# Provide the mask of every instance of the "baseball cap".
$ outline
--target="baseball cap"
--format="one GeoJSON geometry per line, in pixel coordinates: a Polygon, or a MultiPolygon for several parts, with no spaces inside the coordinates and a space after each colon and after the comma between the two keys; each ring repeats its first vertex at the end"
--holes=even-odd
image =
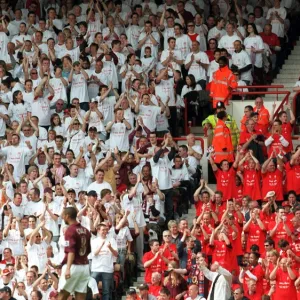
{"type": "Polygon", "coordinates": [[[225,110],[225,106],[223,102],[220,101],[218,102],[216,107],[219,108],[224,108],[225,110]]]}
{"type": "Polygon", "coordinates": [[[0,292],[5,292],[10,294],[11,296],[11,288],[7,286],[3,287],[1,290],[0,288],[0,292]]]}
{"type": "Polygon", "coordinates": [[[71,188],[72,189],[68,189],[67,193],[72,193],[76,194],[75,190],[71,188]]]}
{"type": "Polygon", "coordinates": [[[97,128],[93,126],[91,127],[89,127],[89,131],[96,131],[97,133],[97,128]]]}
{"type": "Polygon", "coordinates": [[[144,283],[138,286],[139,291],[140,290],[149,290],[149,286],[145,283],[144,283]]]}
{"type": "Polygon", "coordinates": [[[291,207],[290,203],[287,201],[283,201],[282,203],[282,207],[287,207],[287,206],[291,207]]]}
{"type": "Polygon", "coordinates": [[[270,191],[266,194],[265,199],[271,197],[275,196],[277,194],[273,191],[270,191]]]}

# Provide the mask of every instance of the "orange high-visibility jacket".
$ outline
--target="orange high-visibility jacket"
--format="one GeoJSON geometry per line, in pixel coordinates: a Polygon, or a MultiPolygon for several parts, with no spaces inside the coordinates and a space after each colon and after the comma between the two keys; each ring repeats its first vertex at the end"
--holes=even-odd
{"type": "Polygon", "coordinates": [[[227,160],[229,162],[233,162],[234,160],[234,151],[231,138],[230,131],[225,122],[219,119],[216,126],[212,143],[212,145],[214,148],[214,159],[215,163],[219,163],[223,160],[227,160]]]}
{"type": "Polygon", "coordinates": [[[213,107],[216,108],[216,106],[219,101],[224,102],[230,93],[230,91],[238,86],[237,82],[236,77],[228,67],[229,66],[225,66],[225,67],[219,69],[213,73],[213,76],[210,89],[210,95],[213,99],[213,107]]]}
{"type": "Polygon", "coordinates": [[[256,112],[260,115],[258,115],[258,119],[257,123],[260,125],[262,125],[265,130],[266,133],[268,130],[270,115],[268,109],[267,109],[263,106],[259,109],[258,110],[256,106],[254,108],[254,112],[256,112]]]}

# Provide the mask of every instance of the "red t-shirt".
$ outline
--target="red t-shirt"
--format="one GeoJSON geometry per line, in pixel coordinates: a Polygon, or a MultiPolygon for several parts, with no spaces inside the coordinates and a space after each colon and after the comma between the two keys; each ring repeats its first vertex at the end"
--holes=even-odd
{"type": "MultiPolygon", "coordinates": [[[[172,250],[176,253],[177,253],[177,249],[175,244],[170,244],[170,249],[167,247],[163,253],[163,256],[169,260],[170,261],[175,261],[175,259],[170,250],[172,250]]],[[[162,270],[166,270],[167,268],[167,264],[164,264],[164,269],[162,270]]],[[[160,247],[160,249],[164,249],[164,245],[163,243],[160,247]]]]}
{"type": "Polygon", "coordinates": [[[285,164],[286,173],[287,191],[294,190],[298,196],[300,193],[300,165],[290,165],[290,161],[285,164]]]}
{"type": "MultiPolygon", "coordinates": [[[[274,46],[279,46],[280,48],[280,41],[278,37],[275,33],[270,33],[272,34],[267,35],[263,32],[261,32],[260,35],[263,40],[263,42],[271,46],[276,47],[274,46]]],[[[274,49],[271,49],[271,50],[273,54],[276,53],[274,49]]]]}
{"type": "Polygon", "coordinates": [[[150,285],[149,288],[149,294],[154,296],[157,297],[158,297],[159,293],[162,288],[163,287],[159,285],[159,286],[150,285]]]}
{"type": "Polygon", "coordinates": [[[217,183],[217,190],[223,192],[223,201],[226,201],[234,197],[235,183],[236,170],[232,167],[227,171],[223,171],[219,169],[218,170],[214,172],[216,177],[217,183]]]}
{"type": "MultiPolygon", "coordinates": [[[[292,239],[291,241],[291,237],[289,237],[284,227],[284,226],[283,222],[280,222],[275,233],[271,238],[274,240],[275,244],[275,248],[278,249],[278,241],[282,239],[287,240],[291,245],[292,239]]],[[[277,222],[273,221],[269,223],[269,231],[270,231],[275,227],[276,223],[277,222]]],[[[289,228],[292,233],[293,231],[293,227],[291,223],[287,221],[286,220],[286,224],[289,228]]]]}
{"type": "MultiPolygon", "coordinates": [[[[161,274],[165,267],[165,263],[161,257],[159,256],[158,256],[151,265],[146,268],[145,269],[145,282],[147,283],[151,283],[151,281],[152,273],[157,272],[158,272],[161,274]]],[[[143,264],[148,261],[154,258],[155,254],[152,251],[146,252],[143,257],[143,264]]]]}
{"type": "Polygon", "coordinates": [[[247,195],[251,197],[251,199],[255,200],[259,200],[262,199],[260,183],[261,181],[260,171],[254,169],[252,170],[248,169],[244,169],[243,173],[243,177],[244,181],[243,184],[243,195],[247,195]]]}
{"type": "Polygon", "coordinates": [[[230,271],[233,269],[231,265],[232,257],[231,259],[232,252],[231,248],[228,247],[224,241],[220,241],[216,240],[214,241],[213,252],[212,261],[213,263],[216,261],[224,268],[230,271]]]}
{"type": "Polygon", "coordinates": [[[288,153],[292,151],[293,149],[292,137],[293,125],[289,122],[287,123],[283,123],[281,127],[282,128],[282,132],[281,133],[284,138],[289,142],[289,145],[287,147],[283,147],[284,152],[288,153]]]}
{"type": "MultiPolygon", "coordinates": [[[[251,273],[257,277],[256,286],[256,294],[260,294],[262,297],[263,293],[263,287],[264,271],[261,265],[259,264],[254,267],[252,266],[249,270],[251,273]]],[[[247,291],[249,290],[248,285],[247,283],[250,279],[246,273],[245,273],[243,285],[245,291],[247,291]]]]}
{"type": "Polygon", "coordinates": [[[247,246],[246,250],[247,252],[251,252],[250,249],[251,246],[255,244],[259,246],[259,249],[264,249],[264,242],[266,238],[266,232],[262,230],[261,229],[258,224],[254,224],[252,221],[250,225],[248,228],[248,233],[247,246]]]}
{"type": "Polygon", "coordinates": [[[66,229],[65,234],[66,247],[65,248],[65,256],[63,260],[62,264],[67,264],[67,259],[68,253],[74,253],[75,257],[73,263],[75,265],[84,265],[89,264],[88,257],[89,253],[91,252],[91,248],[90,244],[91,234],[86,227],[82,227],[80,223],[76,223],[71,225],[66,229]]]}
{"type": "Polygon", "coordinates": [[[273,172],[271,172],[267,171],[266,173],[262,173],[262,197],[264,198],[269,191],[274,191],[276,194],[276,200],[278,201],[282,201],[283,199],[283,186],[282,181],[283,183],[283,177],[282,172],[278,169],[277,169],[273,172]]]}
{"type": "Polygon", "coordinates": [[[214,56],[214,51],[210,50],[208,50],[204,52],[206,53],[208,57],[210,62],[214,60],[215,59],[214,56]]]}
{"type": "MultiPolygon", "coordinates": [[[[297,294],[296,289],[294,285],[294,280],[291,279],[287,271],[285,272],[280,268],[279,267],[276,273],[276,289],[272,299],[275,300],[290,299],[288,300],[297,299],[297,294]]],[[[297,275],[297,271],[293,270],[296,275],[297,275]]]]}
{"type": "MultiPolygon", "coordinates": [[[[270,157],[274,151],[277,155],[281,153],[282,150],[285,154],[284,148],[280,140],[281,135],[277,134],[273,134],[273,139],[272,143],[268,146],[268,157],[270,157]]],[[[267,138],[272,135],[268,134],[267,136],[267,138]]]]}
{"type": "Polygon", "coordinates": [[[193,41],[196,41],[196,39],[198,36],[198,34],[196,33],[192,33],[194,34],[187,33],[187,34],[193,43],[193,41]]]}

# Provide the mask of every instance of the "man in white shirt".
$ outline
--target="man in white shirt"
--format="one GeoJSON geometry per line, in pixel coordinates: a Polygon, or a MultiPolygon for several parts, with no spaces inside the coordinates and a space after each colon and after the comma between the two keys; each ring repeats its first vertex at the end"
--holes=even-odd
{"type": "Polygon", "coordinates": [[[84,185],[84,181],[80,178],[78,176],[79,169],[77,165],[75,164],[71,164],[69,168],[70,172],[70,175],[64,177],[63,179],[65,188],[68,190],[69,189],[74,189],[76,193],[76,200],[78,197],[79,192],[85,189],[84,185]]]}
{"type": "Polygon", "coordinates": [[[96,191],[99,199],[101,198],[101,191],[104,189],[108,189],[112,191],[114,191],[109,183],[104,181],[104,171],[100,169],[98,169],[95,173],[95,179],[97,180],[88,186],[87,191],[88,192],[92,190],[96,191]]]}
{"type": "Polygon", "coordinates": [[[168,40],[168,49],[166,49],[162,52],[160,60],[162,63],[164,67],[168,67],[171,63],[173,69],[181,71],[181,65],[183,64],[183,60],[182,55],[180,51],[175,49],[176,45],[176,39],[173,37],[169,37],[168,40]]]}
{"type": "Polygon", "coordinates": [[[205,90],[206,84],[206,76],[207,78],[206,72],[209,66],[209,59],[206,53],[201,51],[200,50],[200,43],[197,41],[193,41],[192,44],[192,52],[187,55],[185,62],[185,67],[188,71],[189,76],[190,74],[194,75],[196,81],[200,84],[202,89],[205,90]]]}
{"type": "Polygon", "coordinates": [[[218,41],[224,36],[226,35],[226,31],[224,29],[225,25],[225,21],[223,17],[218,17],[216,21],[216,26],[212,28],[209,30],[207,39],[208,41],[212,38],[214,38],[218,41]]]}
{"type": "Polygon", "coordinates": [[[287,13],[285,8],[281,6],[280,0],[275,0],[274,3],[274,7],[273,7],[268,10],[267,17],[266,17],[268,24],[269,22],[272,26],[272,32],[276,34],[281,40],[284,38],[285,31],[284,27],[284,23],[286,18],[287,13]]]}
{"type": "Polygon", "coordinates": [[[234,42],[234,46],[235,50],[232,55],[232,67],[236,66],[241,74],[241,80],[242,80],[248,85],[252,84],[252,80],[253,80],[251,72],[252,70],[252,65],[249,54],[244,50],[242,48],[242,43],[239,39],[234,42]]]}
{"type": "Polygon", "coordinates": [[[112,299],[113,283],[114,263],[118,255],[117,243],[114,238],[107,238],[108,229],[106,225],[101,223],[98,226],[97,230],[98,234],[97,238],[91,240],[92,262],[91,266],[92,276],[97,282],[97,285],[101,280],[102,284],[102,293],[103,299],[112,299]]]}
{"type": "Polygon", "coordinates": [[[140,57],[143,57],[144,55],[145,47],[150,47],[151,49],[152,56],[157,57],[158,49],[160,38],[158,33],[153,31],[152,30],[152,24],[150,21],[146,21],[145,24],[144,31],[142,31],[139,37],[139,39],[138,48],[141,49],[141,53],[140,57]]]}
{"type": "Polygon", "coordinates": [[[47,261],[47,248],[50,243],[51,239],[51,235],[49,231],[45,229],[45,221],[43,221],[35,228],[30,236],[29,241],[26,247],[27,248],[28,258],[28,266],[29,268],[35,264],[38,268],[39,272],[41,272],[46,269],[47,261]],[[41,236],[40,232],[41,228],[43,233],[43,239],[41,236]]]}
{"type": "Polygon", "coordinates": [[[226,27],[226,30],[227,34],[220,39],[218,46],[220,48],[225,48],[231,56],[234,52],[234,43],[236,40],[240,40],[241,41],[240,37],[235,34],[234,24],[228,23],[226,27]]]}
{"type": "Polygon", "coordinates": [[[34,153],[33,149],[29,141],[26,141],[25,143],[27,147],[21,147],[20,144],[20,136],[17,134],[13,134],[12,137],[11,146],[7,146],[0,149],[0,155],[5,155],[6,157],[6,161],[8,164],[12,164],[14,167],[14,179],[18,182],[20,178],[24,173],[25,175],[25,160],[27,156],[31,157],[34,153]]]}

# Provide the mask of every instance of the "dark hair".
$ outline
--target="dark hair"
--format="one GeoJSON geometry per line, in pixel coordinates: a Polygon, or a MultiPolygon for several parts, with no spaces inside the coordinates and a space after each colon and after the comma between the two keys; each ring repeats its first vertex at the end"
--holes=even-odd
{"type": "Polygon", "coordinates": [[[160,294],[164,294],[168,296],[172,295],[171,294],[168,288],[164,287],[160,290],[160,294]]]}
{"type": "Polygon", "coordinates": [[[150,247],[153,246],[154,243],[157,242],[159,243],[160,242],[156,239],[151,239],[153,240],[149,241],[149,245],[150,247]]]}
{"type": "MultiPolygon", "coordinates": [[[[14,92],[13,95],[13,100],[12,102],[15,106],[17,104],[16,99],[16,98],[19,93],[23,93],[19,90],[18,90],[14,92]]],[[[23,100],[21,102],[24,106],[24,100],[23,100]]]]}
{"type": "MultiPolygon", "coordinates": [[[[258,35],[258,33],[256,25],[253,23],[248,23],[247,27],[248,26],[252,26],[252,27],[254,31],[255,35],[258,35]]],[[[247,29],[247,31],[247,37],[249,34],[247,29]]]]}
{"type": "Polygon", "coordinates": [[[191,82],[191,83],[190,87],[194,90],[196,87],[196,82],[195,78],[193,74],[190,74],[185,77],[188,78],[189,78],[191,82]]]}
{"type": "Polygon", "coordinates": [[[69,216],[72,220],[76,220],[77,216],[77,210],[73,207],[67,207],[65,208],[64,209],[64,214],[69,216]]]}
{"type": "Polygon", "coordinates": [[[61,126],[62,125],[61,120],[58,114],[56,113],[52,114],[52,115],[50,119],[50,125],[51,123],[50,128],[53,129],[54,129],[55,125],[56,126],[53,121],[53,120],[55,117],[59,117],[59,122],[58,126],[61,126]]]}

